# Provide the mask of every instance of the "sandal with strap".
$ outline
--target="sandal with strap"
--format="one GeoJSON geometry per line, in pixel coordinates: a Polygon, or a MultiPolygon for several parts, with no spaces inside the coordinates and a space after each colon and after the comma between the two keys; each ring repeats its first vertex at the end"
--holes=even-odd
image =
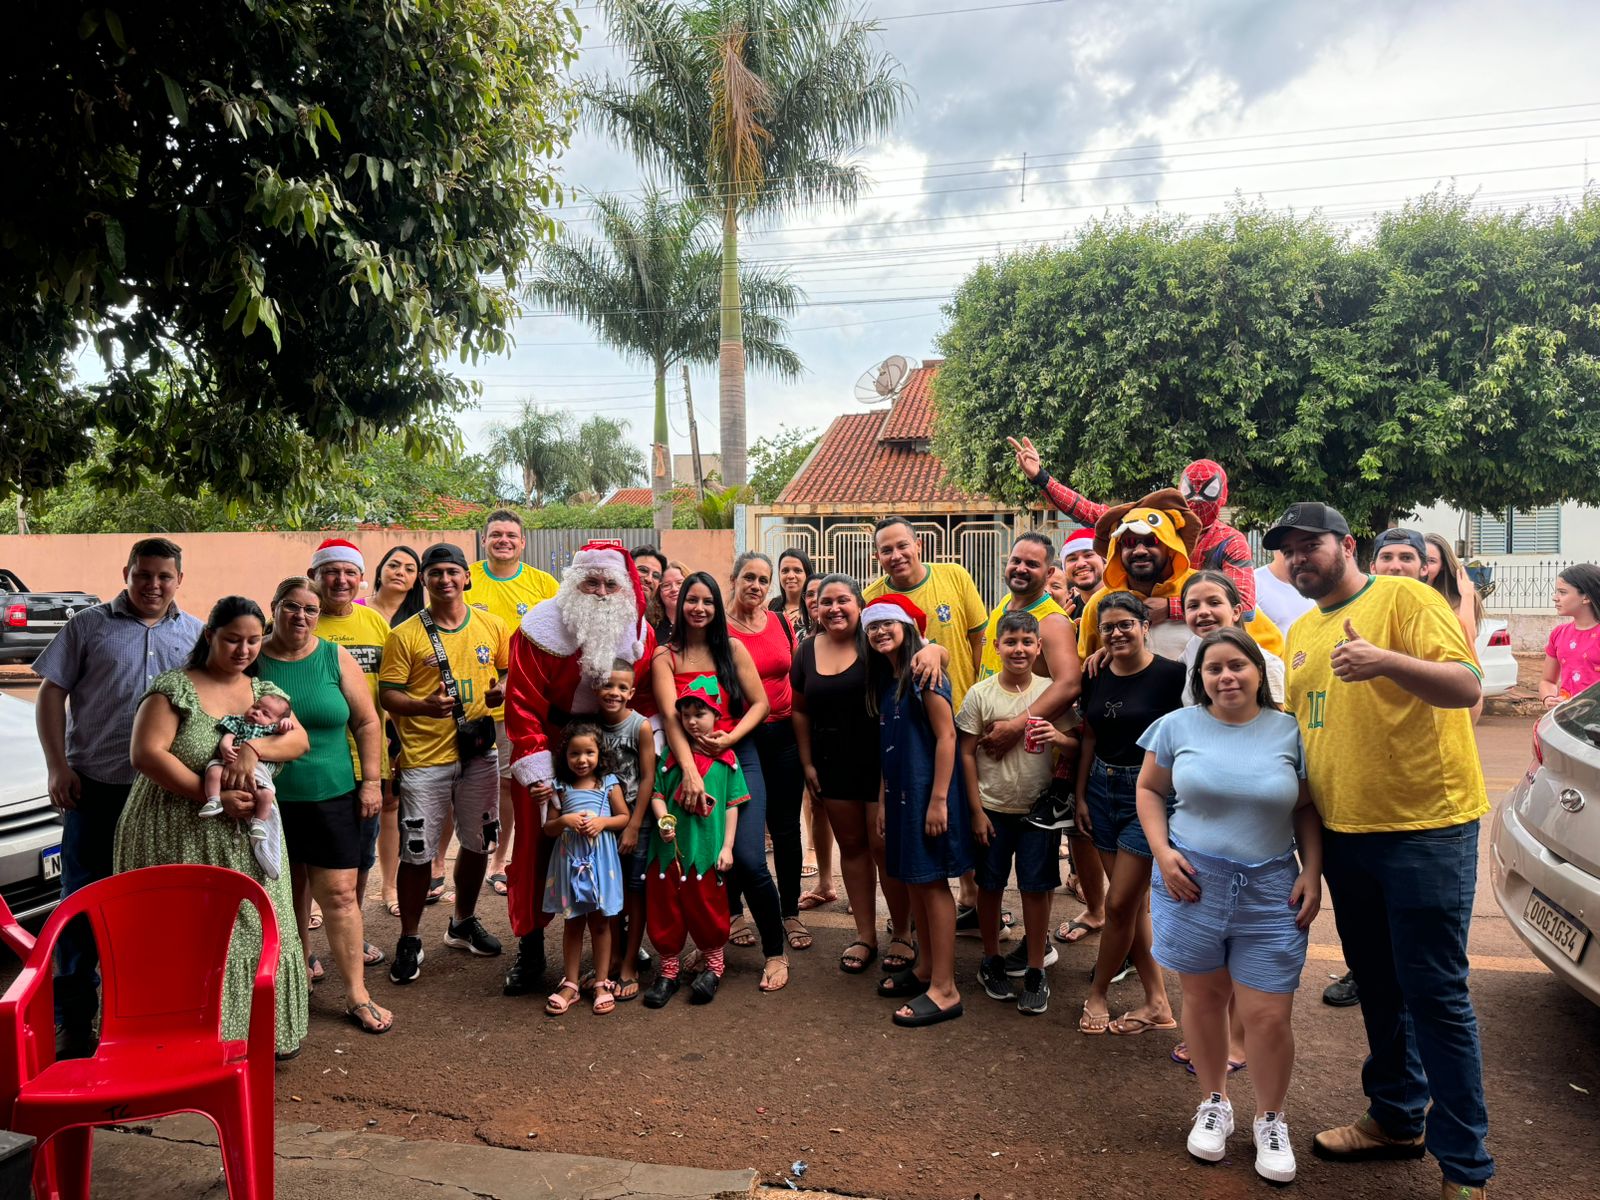
{"type": "Polygon", "coordinates": [[[578,986],[569,979],[564,977],[560,982],[555,992],[549,995],[545,1007],[545,1011],[548,1015],[557,1016],[565,1014],[580,997],[578,986]],[[565,994],[569,990],[572,994],[569,999],[565,994]]]}
{"type": "Polygon", "coordinates": [[[878,952],[876,947],[862,941],[857,940],[846,946],[840,957],[839,966],[841,971],[852,974],[862,974],[876,960],[878,952]],[[858,948],[868,952],[863,956],[855,956],[850,952],[858,948]]]}
{"type": "Polygon", "coordinates": [[[346,1008],[345,1015],[361,1031],[370,1035],[382,1035],[388,1033],[393,1027],[392,1013],[386,1021],[374,1001],[370,1000],[366,1002],[346,1008]],[[372,1023],[368,1024],[367,1017],[371,1018],[372,1023]]]}
{"type": "Polygon", "coordinates": [[[812,933],[798,917],[792,917],[784,920],[783,924],[786,932],[786,937],[791,950],[806,950],[812,947],[814,940],[812,933]]]}
{"type": "Polygon", "coordinates": [[[782,990],[788,986],[790,964],[786,957],[776,956],[766,960],[763,966],[762,977],[758,986],[763,993],[772,993],[782,990]],[[772,983],[771,978],[775,968],[782,970],[782,981],[776,984],[772,983]]]}
{"type": "Polygon", "coordinates": [[[730,931],[728,940],[731,945],[743,948],[754,947],[758,940],[756,933],[747,917],[741,917],[738,922],[730,931]]]}
{"type": "Polygon", "coordinates": [[[615,1009],[616,1000],[613,990],[613,983],[609,980],[601,980],[595,986],[595,993],[592,1008],[595,1015],[605,1015],[610,1013],[615,1009]]]}
{"type": "Polygon", "coordinates": [[[1094,1036],[1106,1034],[1111,1021],[1110,1011],[1100,1014],[1090,1013],[1086,1003],[1078,1022],[1079,1033],[1094,1036]]]}
{"type": "Polygon", "coordinates": [[[882,960],[882,968],[889,973],[909,969],[916,964],[918,957],[918,948],[915,942],[904,938],[896,937],[891,940],[882,960]],[[908,950],[909,954],[898,953],[893,948],[898,945],[908,950]]]}

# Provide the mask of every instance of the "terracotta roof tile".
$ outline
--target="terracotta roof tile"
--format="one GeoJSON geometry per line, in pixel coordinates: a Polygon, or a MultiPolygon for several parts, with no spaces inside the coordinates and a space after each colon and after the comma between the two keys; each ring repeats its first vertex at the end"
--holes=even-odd
{"type": "MultiPolygon", "coordinates": [[[[649,507],[653,506],[653,493],[650,487],[629,487],[617,489],[602,502],[601,506],[622,505],[649,507]]],[[[671,499],[674,504],[696,503],[698,497],[693,487],[680,486],[671,491],[671,499]]],[[[709,491],[719,490],[708,486],[709,491]]]]}
{"type": "Polygon", "coordinates": [[[888,417],[879,435],[884,441],[925,441],[932,437],[934,414],[932,399],[932,383],[943,360],[930,360],[911,372],[903,388],[894,401],[888,417]]]}

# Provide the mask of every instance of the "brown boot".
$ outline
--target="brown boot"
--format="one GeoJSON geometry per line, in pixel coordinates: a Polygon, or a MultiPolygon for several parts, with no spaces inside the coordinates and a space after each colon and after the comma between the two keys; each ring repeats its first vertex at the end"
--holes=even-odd
{"type": "Polygon", "coordinates": [[[1442,1185],[1442,1200],[1484,1200],[1486,1193],[1485,1185],[1476,1185],[1458,1184],[1445,1180],[1442,1185]]]}
{"type": "Polygon", "coordinates": [[[1322,1131],[1315,1135],[1313,1149],[1316,1156],[1333,1161],[1358,1161],[1421,1158],[1425,1153],[1424,1139],[1420,1136],[1413,1138],[1394,1138],[1387,1134],[1369,1114],[1364,1114],[1353,1124],[1322,1131]]]}

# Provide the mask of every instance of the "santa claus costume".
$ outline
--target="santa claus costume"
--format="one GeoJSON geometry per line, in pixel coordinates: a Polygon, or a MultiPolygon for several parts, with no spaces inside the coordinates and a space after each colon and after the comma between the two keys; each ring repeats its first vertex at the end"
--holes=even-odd
{"type": "Polygon", "coordinates": [[[596,691],[606,681],[616,660],[632,663],[638,688],[645,689],[655,637],[644,617],[646,599],[632,558],[619,540],[594,540],[580,548],[565,571],[557,595],[531,608],[511,640],[510,667],[506,682],[505,725],[511,748],[515,842],[507,873],[509,922],[519,941],[518,954],[505,980],[506,995],[531,994],[543,990],[544,930],[551,918],[541,904],[552,845],[541,830],[554,779],[552,748],[559,743],[564,726],[576,717],[592,717],[598,710],[596,691]]]}

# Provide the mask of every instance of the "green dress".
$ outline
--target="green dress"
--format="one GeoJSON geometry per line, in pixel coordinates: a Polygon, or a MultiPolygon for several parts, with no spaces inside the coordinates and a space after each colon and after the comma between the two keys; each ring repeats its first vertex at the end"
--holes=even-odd
{"type": "MultiPolygon", "coordinates": [[[[309,981],[291,897],[289,872],[285,871],[277,880],[267,880],[253,856],[245,827],[234,819],[198,817],[199,805],[193,799],[174,795],[141,774],[134,784],[116,830],[112,870],[117,873],[152,866],[183,863],[219,866],[246,874],[264,887],[277,915],[281,949],[276,982],[276,1050],[281,1053],[295,1050],[307,1034],[309,981]]],[[[180,723],[170,751],[198,775],[215,755],[221,737],[214,726],[220,716],[203,711],[191,680],[181,669],[158,675],[145,695],[162,694],[180,714],[180,723]]],[[[223,989],[222,1036],[232,1040],[247,1038],[254,974],[261,947],[261,923],[253,907],[243,906],[234,932],[223,989]]],[[[253,696],[283,693],[272,684],[252,678],[253,696]]]]}

